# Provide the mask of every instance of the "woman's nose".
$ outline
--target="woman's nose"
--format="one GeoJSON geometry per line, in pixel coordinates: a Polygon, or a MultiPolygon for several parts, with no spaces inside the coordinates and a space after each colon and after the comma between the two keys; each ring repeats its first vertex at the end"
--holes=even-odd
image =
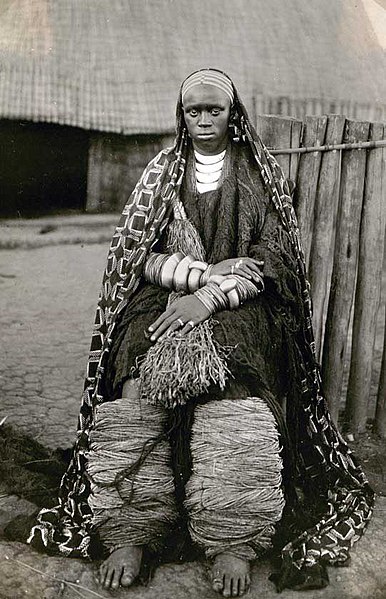
{"type": "Polygon", "coordinates": [[[200,114],[198,122],[199,127],[200,126],[207,126],[211,124],[210,117],[209,113],[205,111],[202,111],[200,114]]]}

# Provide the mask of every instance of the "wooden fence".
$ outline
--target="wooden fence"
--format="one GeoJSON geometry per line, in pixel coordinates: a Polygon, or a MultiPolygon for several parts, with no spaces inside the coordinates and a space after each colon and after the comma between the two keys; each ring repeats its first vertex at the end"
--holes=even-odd
{"type": "Polygon", "coordinates": [[[287,96],[272,96],[261,93],[255,92],[252,98],[252,103],[253,111],[255,116],[264,114],[286,116],[290,116],[302,119],[309,115],[317,116],[328,114],[342,114],[351,119],[356,119],[370,121],[386,121],[386,104],[374,103],[361,103],[350,100],[344,100],[325,98],[295,98],[287,96]]]}
{"type": "MultiPolygon", "coordinates": [[[[380,376],[379,338],[383,343],[385,326],[379,311],[385,231],[386,148],[336,149],[301,153],[308,148],[342,144],[366,144],[386,139],[383,123],[351,120],[339,114],[308,116],[303,119],[275,116],[256,116],[257,128],[267,146],[274,151],[287,176],[295,182],[294,204],[298,217],[312,291],[315,335],[326,395],[329,399],[332,415],[337,421],[339,408],[346,407],[346,416],[353,431],[364,431],[367,417],[376,417],[377,430],[386,437],[386,348],[380,376]],[[378,343],[374,370],[374,341],[376,334],[378,343]],[[377,408],[374,400],[369,403],[372,380],[372,399],[378,394],[377,408]]],[[[90,139],[89,154],[87,211],[120,210],[149,159],[172,140],[171,136],[131,137],[94,133],[90,139]]]]}
{"type": "Polygon", "coordinates": [[[264,142],[276,155],[288,178],[295,182],[294,204],[298,217],[312,291],[314,314],[314,326],[318,353],[322,368],[324,390],[329,402],[333,418],[337,421],[339,409],[345,405],[345,418],[353,432],[364,432],[368,417],[375,417],[375,429],[386,437],[386,346],[384,341],[382,366],[373,371],[375,337],[385,339],[385,323],[381,322],[379,310],[382,287],[382,265],[384,256],[386,201],[386,147],[374,147],[370,149],[350,149],[351,144],[386,139],[384,124],[350,120],[340,115],[307,117],[303,120],[273,116],[256,116],[257,128],[264,142]],[[306,152],[282,153],[290,148],[311,147],[349,143],[348,149],[306,152]],[[372,376],[378,386],[376,407],[369,404],[372,376]]]}

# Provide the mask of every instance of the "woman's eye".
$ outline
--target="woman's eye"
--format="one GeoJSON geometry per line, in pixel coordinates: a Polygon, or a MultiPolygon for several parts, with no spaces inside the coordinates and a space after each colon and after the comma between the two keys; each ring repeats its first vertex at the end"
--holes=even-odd
{"type": "Polygon", "coordinates": [[[193,109],[192,108],[189,112],[190,116],[195,117],[199,114],[198,113],[197,110],[193,109]]]}
{"type": "Polygon", "coordinates": [[[216,108],[215,108],[211,110],[211,114],[214,116],[218,116],[220,114],[220,110],[216,108]]]}

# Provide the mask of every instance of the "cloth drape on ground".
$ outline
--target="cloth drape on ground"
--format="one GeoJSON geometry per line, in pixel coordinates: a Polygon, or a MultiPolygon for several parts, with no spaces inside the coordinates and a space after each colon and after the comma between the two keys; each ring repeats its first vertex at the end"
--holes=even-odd
{"type": "MultiPolygon", "coordinates": [[[[233,125],[239,138],[232,141],[232,151],[238,165],[229,181],[224,181],[221,194],[234,198],[234,204],[223,203],[224,212],[217,211],[217,234],[212,247],[207,246],[208,257],[248,255],[264,260],[265,292],[233,313],[226,311],[216,314],[217,325],[214,330],[217,340],[224,346],[237,346],[229,356],[229,367],[232,373],[240,372],[253,394],[272,398],[270,373],[264,372],[265,360],[254,360],[256,344],[243,343],[242,334],[252,324],[270,322],[268,332],[279,331],[287,365],[286,418],[296,465],[296,484],[305,496],[304,505],[294,505],[294,515],[311,503],[315,508],[310,521],[313,525],[304,532],[295,524],[281,553],[281,568],[275,579],[278,590],[291,586],[299,586],[317,564],[342,564],[347,561],[350,547],[363,531],[371,515],[373,494],[361,469],[331,420],[322,391],[312,330],[310,293],[296,219],[287,183],[280,167],[264,146],[252,126],[235,89],[233,125]],[[264,223],[274,224],[274,231],[265,236],[264,223]],[[226,211],[229,206],[234,210],[233,214],[226,211]]],[[[178,197],[189,203],[189,184],[184,174],[191,159],[191,145],[187,137],[180,97],[177,108],[177,135],[174,147],[162,151],[149,163],[124,210],[111,244],[98,305],[79,421],[78,435],[71,464],[61,483],[58,506],[51,510],[42,510],[31,533],[30,542],[57,549],[66,555],[89,556],[92,513],[89,503],[90,485],[86,471],[86,453],[89,448],[89,431],[93,427],[96,405],[114,398],[106,393],[106,375],[110,352],[117,334],[122,335],[124,321],[135,328],[135,319],[130,316],[141,309],[142,300],[151,295],[154,300],[155,312],[162,312],[168,295],[143,284],[142,273],[147,254],[162,240],[168,225],[173,219],[173,205],[178,197]]],[[[142,329],[142,340],[133,351],[129,362],[148,348],[142,329]]]]}

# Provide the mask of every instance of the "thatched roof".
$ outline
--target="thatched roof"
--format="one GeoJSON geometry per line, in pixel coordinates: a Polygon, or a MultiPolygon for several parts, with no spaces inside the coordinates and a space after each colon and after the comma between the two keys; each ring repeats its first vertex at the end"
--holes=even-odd
{"type": "Polygon", "coordinates": [[[203,66],[214,66],[226,70],[235,82],[248,106],[255,91],[276,95],[338,99],[362,102],[384,102],[386,87],[384,72],[384,57],[360,1],[344,0],[325,1],[321,0],[0,0],[0,118],[18,118],[62,123],[87,128],[129,133],[162,132],[173,128],[175,103],[180,82],[190,71],[203,66]]]}

